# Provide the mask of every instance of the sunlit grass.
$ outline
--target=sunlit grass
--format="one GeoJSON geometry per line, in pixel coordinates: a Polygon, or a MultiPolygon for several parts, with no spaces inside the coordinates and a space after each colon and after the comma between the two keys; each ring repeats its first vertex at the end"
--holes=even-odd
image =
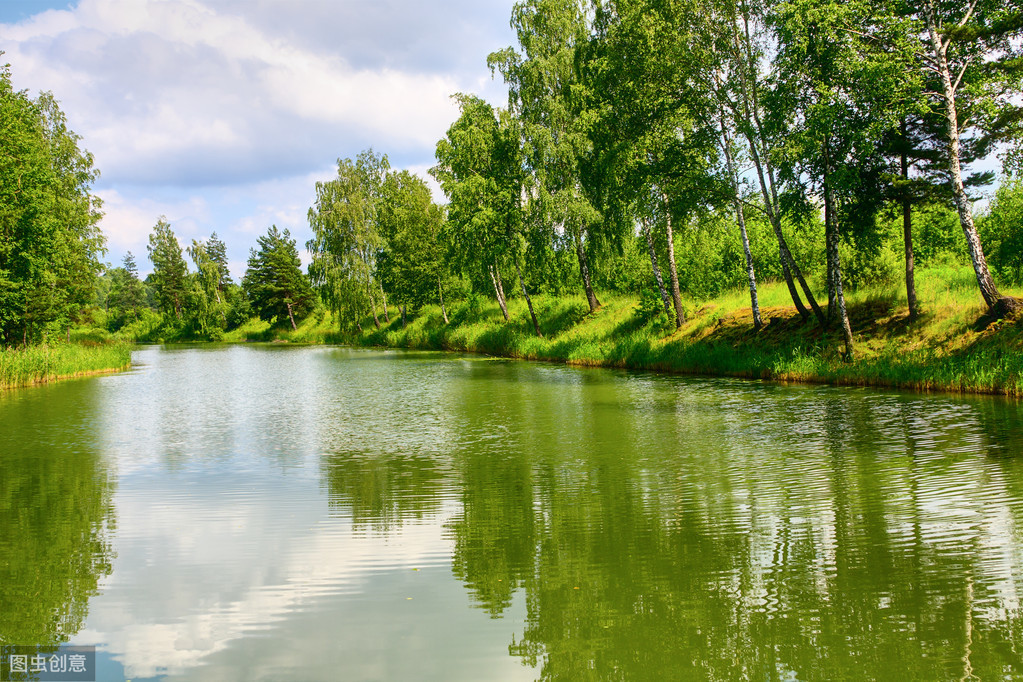
{"type": "Polygon", "coordinates": [[[27,348],[0,348],[0,388],[10,388],[52,381],[57,379],[126,368],[131,362],[131,345],[117,342],[107,343],[91,343],[31,346],[27,348]]]}
{"type": "MultiPolygon", "coordinates": [[[[364,333],[348,341],[371,345],[455,350],[593,366],[629,367],[683,373],[722,375],[797,381],[1023,395],[1023,323],[1004,321],[985,326],[980,323],[986,310],[969,267],[919,271],[916,283],[922,316],[910,322],[904,290],[896,286],[865,288],[846,295],[856,341],[856,361],[847,364],[841,357],[842,340],[836,324],[824,331],[813,321],[800,321],[783,282],[760,285],[759,296],[765,328],[758,332],[753,331],[748,288],[734,290],[708,301],[686,300],[688,319],[680,331],[665,325],[664,319],[647,321],[638,318],[638,299],[630,296],[602,296],[603,307],[591,316],[583,296],[560,298],[537,296],[534,302],[545,338],[535,336],[524,301],[515,298],[509,302],[511,320],[505,323],[496,303],[485,302],[476,310],[464,310],[464,303],[453,306],[451,325],[444,325],[438,308],[427,306],[403,330],[398,320],[377,331],[364,321],[364,333]]],[[[1004,293],[1023,297],[1023,290],[1005,289],[1004,293]]],[[[826,306],[826,292],[818,292],[820,304],[826,306]]]]}
{"type": "MultiPolygon", "coordinates": [[[[1004,321],[981,325],[985,309],[970,267],[918,271],[917,290],[922,316],[910,322],[904,289],[898,286],[864,288],[846,294],[857,348],[853,363],[842,361],[842,340],[836,324],[824,331],[814,320],[803,322],[792,305],[786,285],[776,282],[761,284],[758,291],[765,328],[753,331],[748,288],[739,288],[705,302],[686,298],[687,321],[678,332],[663,314],[643,318],[637,296],[601,295],[602,307],[591,315],[584,296],[535,296],[534,304],[544,338],[536,337],[524,299],[509,300],[510,321],[505,322],[496,302],[487,299],[449,303],[449,323],[445,325],[439,305],[425,306],[403,324],[399,311],[391,307],[389,323],[380,315],[381,328],[376,330],[371,315],[362,319],[362,334],[341,333],[331,313],[321,310],[303,320],[296,331],[253,320],[225,335],[224,341],[269,341],[295,343],[332,343],[460,351],[580,365],[646,369],[671,372],[813,382],[1023,395],[1023,322],[1004,321]]],[[[1007,294],[1023,297],[1023,290],[1006,289],[1007,294]]],[[[819,302],[826,307],[826,292],[818,291],[819,302]]]]}

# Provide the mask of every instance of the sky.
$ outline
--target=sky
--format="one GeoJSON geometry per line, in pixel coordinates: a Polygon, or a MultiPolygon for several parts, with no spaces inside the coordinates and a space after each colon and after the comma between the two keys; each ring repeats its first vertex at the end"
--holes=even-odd
{"type": "Polygon", "coordinates": [[[366,147],[388,155],[392,167],[409,169],[429,180],[438,202],[444,198],[426,171],[434,164],[434,146],[458,115],[451,94],[471,91],[503,107],[508,93],[499,76],[493,79],[486,63],[488,53],[515,43],[509,22],[513,0],[449,0],[431,3],[411,0],[0,0],[0,61],[10,63],[14,85],[33,94],[51,90],[102,175],[93,190],[104,202],[101,226],[108,243],[104,261],[117,265],[130,249],[143,275],[151,270],[146,251],[148,235],[160,216],[166,216],[183,247],[214,232],[226,243],[233,275],[242,276],[249,250],[272,223],[290,230],[301,248],[311,235],[306,216],[315,196],[315,183],[335,176],[337,158],[353,158],[366,147]]]}

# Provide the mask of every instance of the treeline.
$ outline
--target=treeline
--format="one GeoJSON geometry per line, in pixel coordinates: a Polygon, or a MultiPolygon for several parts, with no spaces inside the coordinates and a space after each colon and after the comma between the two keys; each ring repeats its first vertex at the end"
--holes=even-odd
{"type": "MultiPolygon", "coordinates": [[[[1020,147],[1023,14],[1017,5],[992,0],[904,3],[888,0],[526,0],[515,5],[511,19],[519,44],[489,55],[488,64],[508,84],[508,106],[498,109],[473,94],[456,94],[460,115],[437,144],[433,177],[445,192],[447,205],[435,204],[424,178],[390,167],[387,157],[368,150],[353,159],[340,159],[335,178],[316,184],[316,201],[309,211],[311,265],[303,274],[294,238],[272,226],[252,253],[242,282],[231,281],[223,243],[214,236],[182,249],[164,219],[153,229],[148,250],[154,273],[141,283],[132,258],[100,278],[97,297],[103,324],[141,339],[160,327],[162,337],[216,338],[253,315],[288,326],[323,305],[346,330],[389,323],[392,310],[403,320],[425,304],[437,304],[445,320],[454,301],[472,304],[491,295],[508,318],[507,298],[521,296],[539,335],[545,306],[533,304],[534,294],[584,296],[589,311],[597,311],[603,292],[630,292],[641,296],[640,313],[680,328],[699,300],[738,286],[748,289],[754,327],[765,324],[757,296],[758,281],[783,281],[795,310],[808,322],[841,330],[844,356],[852,357],[854,342],[843,293],[852,287],[901,284],[911,319],[921,314],[914,287],[914,267],[952,262],[972,266],[980,294],[993,316],[1007,315],[1021,306],[995,284],[1019,282],[1023,271],[1023,190],[1014,176],[1023,165],[1020,147]],[[967,174],[963,168],[990,155],[1000,147],[1007,176],[985,216],[974,217],[971,194],[993,181],[992,173],[967,174]]],[[[83,298],[60,277],[26,265],[26,280],[5,310],[4,342],[37,336],[66,323],[83,298]],[[64,304],[37,305],[45,292],[60,289],[64,304]]],[[[92,260],[77,273],[94,272],[96,204],[90,199],[75,241],[92,260]]],[[[12,92],[7,96],[40,113],[46,106],[12,92]]],[[[14,166],[5,160],[3,185],[14,193],[14,166]]],[[[95,174],[87,164],[78,185],[52,184],[87,189],[95,174]]],[[[9,277],[9,251],[3,251],[0,272],[9,277]]],[[[33,263],[74,262],[47,254],[33,263]]]]}
{"type": "Polygon", "coordinates": [[[991,173],[967,175],[962,168],[1006,144],[1005,170],[1019,170],[1023,18],[1019,6],[994,0],[901,2],[858,0],[525,0],[515,5],[511,20],[519,45],[491,54],[487,63],[509,85],[508,107],[499,110],[473,95],[457,95],[461,115],[437,146],[437,164],[431,172],[449,198],[445,213],[404,191],[416,179],[387,173],[386,160],[365,152],[357,161],[341,160],[337,179],[317,186],[317,204],[310,212],[314,278],[330,307],[355,326],[390,295],[404,304],[421,302],[430,291],[441,305],[447,278],[453,276],[469,292],[492,292],[506,318],[509,292],[524,296],[537,334],[541,334],[530,292],[576,290],[585,295],[590,311],[600,308],[598,290],[656,287],[660,307],[677,328],[685,322],[688,298],[742,282],[749,290],[754,327],[763,325],[757,297],[757,276],[782,279],[800,316],[842,330],[845,357],[852,357],[854,344],[843,289],[904,276],[910,318],[920,315],[913,279],[916,262],[952,256],[973,266],[980,294],[993,315],[1004,316],[1022,305],[998,290],[987,258],[1003,276],[1019,279],[1020,265],[1019,184],[1003,184],[989,219],[978,228],[969,191],[994,180],[991,173]]]}
{"type": "Polygon", "coordinates": [[[183,251],[169,223],[162,216],[150,232],[147,252],[154,269],[144,280],[140,280],[134,255],[128,251],[120,267],[110,268],[99,278],[96,293],[96,307],[92,310],[89,322],[135,340],[180,339],[220,340],[225,332],[255,317],[278,323],[290,322],[292,327],[317,304],[316,294],[302,270],[295,241],[288,230],[280,231],[274,225],[258,241],[258,249],[251,250],[246,273],[240,283],[234,282],[229,271],[225,244],[214,232],[207,240],[194,240],[183,251]],[[186,253],[194,269],[190,269],[185,258],[186,253]]]}

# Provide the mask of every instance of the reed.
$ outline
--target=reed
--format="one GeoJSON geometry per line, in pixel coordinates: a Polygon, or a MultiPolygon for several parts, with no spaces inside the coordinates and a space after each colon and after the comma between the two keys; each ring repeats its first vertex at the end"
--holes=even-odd
{"type": "Polygon", "coordinates": [[[75,343],[55,345],[41,345],[24,348],[0,348],[0,388],[11,388],[43,383],[59,379],[124,369],[131,364],[131,344],[113,342],[109,343],[75,343]]]}

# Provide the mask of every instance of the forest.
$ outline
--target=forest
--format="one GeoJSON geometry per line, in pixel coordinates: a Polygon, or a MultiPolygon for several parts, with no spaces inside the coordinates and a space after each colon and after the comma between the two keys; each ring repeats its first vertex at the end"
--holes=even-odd
{"type": "Polygon", "coordinates": [[[846,298],[857,291],[899,289],[898,312],[911,323],[930,313],[917,294],[917,276],[926,271],[969,272],[975,298],[992,321],[1015,317],[1023,303],[1010,292],[1023,283],[1023,161],[1019,145],[1023,112],[1023,12],[1018,3],[875,0],[522,0],[510,16],[518,44],[488,55],[487,64],[508,87],[507,105],[499,108],[471,93],[454,94],[460,114],[437,144],[432,176],[445,198],[435,199],[425,178],[390,166],[387,155],[371,149],[337,162],[337,176],[315,185],[315,202],[307,214],[313,238],[300,246],[289,231],[270,226],[251,251],[244,277],[236,283],[228,269],[225,244],[215,234],[182,247],[165,217],[152,226],[147,249],[153,272],[141,280],[135,254],[116,267],[105,265],[100,202],[91,190],[99,174],[50,93],[35,98],[13,89],[9,67],[0,76],[0,342],[9,348],[71,339],[73,328],[131,341],[226,340],[257,317],[273,329],[294,330],[308,317],[330,321],[340,339],[357,339],[393,322],[403,328],[426,310],[453,327],[493,301],[506,323],[518,315],[538,339],[558,328],[556,301],[584,300],[578,320],[598,313],[606,299],[629,300],[628,312],[659,337],[670,337],[716,298],[742,291],[753,333],[789,314],[847,362],[855,358],[860,341],[846,298]],[[761,310],[763,289],[783,286],[785,314],[761,310]],[[969,172],[1001,164],[998,187],[993,171],[969,172]],[[303,271],[299,246],[311,256],[303,271]]]}

